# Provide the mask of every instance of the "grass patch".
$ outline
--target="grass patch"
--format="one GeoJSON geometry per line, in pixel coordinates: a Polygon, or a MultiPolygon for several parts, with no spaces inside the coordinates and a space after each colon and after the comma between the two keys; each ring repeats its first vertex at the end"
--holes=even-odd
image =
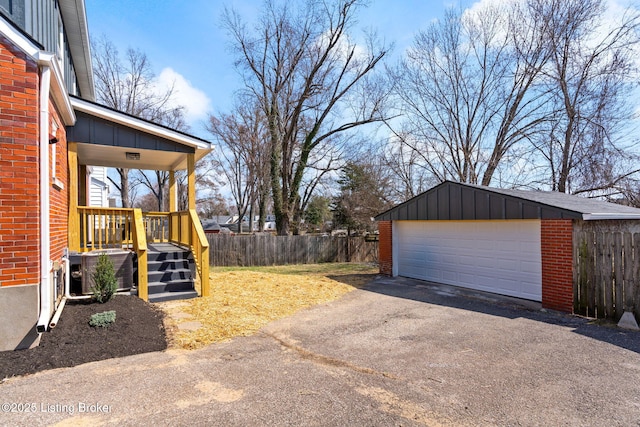
{"type": "Polygon", "coordinates": [[[361,286],[374,278],[378,271],[377,267],[367,264],[342,263],[264,267],[214,268],[210,274],[211,296],[175,303],[161,303],[173,324],[174,334],[170,337],[173,347],[192,349],[238,336],[252,335],[269,322],[291,315],[298,311],[311,306],[332,301],[361,286]],[[179,328],[181,322],[199,322],[202,326],[194,330],[183,330],[179,328]]]}
{"type": "Polygon", "coordinates": [[[249,271],[288,275],[330,275],[353,274],[374,274],[378,272],[378,268],[376,264],[355,263],[323,263],[321,264],[310,264],[290,265],[278,266],[256,267],[212,267],[211,271],[216,273],[249,271]]]}

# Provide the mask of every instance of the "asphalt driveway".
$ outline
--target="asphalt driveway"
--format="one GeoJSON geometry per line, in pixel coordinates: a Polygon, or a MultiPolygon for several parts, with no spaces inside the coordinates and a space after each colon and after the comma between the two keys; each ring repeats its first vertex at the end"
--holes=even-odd
{"type": "Polygon", "coordinates": [[[109,360],[12,379],[0,385],[0,425],[279,425],[365,425],[369,426],[520,425],[640,426],[640,333],[594,324],[577,317],[542,311],[534,304],[520,305],[521,301],[410,280],[381,278],[361,290],[356,291],[335,302],[313,308],[267,326],[260,334],[193,351],[169,351],[109,360]]]}

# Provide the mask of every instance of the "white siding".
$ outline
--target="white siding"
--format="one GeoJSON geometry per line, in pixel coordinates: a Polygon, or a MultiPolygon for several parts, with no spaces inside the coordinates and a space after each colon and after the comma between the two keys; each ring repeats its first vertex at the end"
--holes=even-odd
{"type": "Polygon", "coordinates": [[[107,175],[107,169],[103,167],[96,167],[94,166],[87,170],[89,187],[88,202],[88,206],[105,207],[109,206],[108,200],[109,190],[107,175]]]}

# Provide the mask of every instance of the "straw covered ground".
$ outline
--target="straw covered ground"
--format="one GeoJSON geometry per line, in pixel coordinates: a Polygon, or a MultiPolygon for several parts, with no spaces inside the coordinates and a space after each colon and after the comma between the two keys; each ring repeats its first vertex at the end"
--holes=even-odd
{"type": "Polygon", "coordinates": [[[175,348],[193,349],[239,336],[252,335],[269,322],[288,316],[304,308],[334,300],[372,280],[379,269],[371,264],[345,264],[326,264],[236,268],[213,268],[210,275],[211,296],[203,298],[158,304],[166,314],[165,321],[168,334],[169,346],[175,348]]]}
{"type": "Polygon", "coordinates": [[[69,302],[64,309],[58,325],[42,336],[40,346],[28,350],[0,352],[0,386],[5,378],[29,374],[49,369],[74,366],[83,363],[136,354],[163,350],[169,346],[175,348],[193,349],[234,337],[253,334],[269,322],[292,314],[304,308],[336,299],[373,279],[378,270],[375,266],[359,264],[321,264],[277,267],[212,269],[211,278],[212,296],[183,301],[151,304],[132,296],[119,295],[107,303],[69,302]],[[116,311],[116,322],[107,328],[97,328],[89,325],[91,314],[111,310],[116,311]]]}

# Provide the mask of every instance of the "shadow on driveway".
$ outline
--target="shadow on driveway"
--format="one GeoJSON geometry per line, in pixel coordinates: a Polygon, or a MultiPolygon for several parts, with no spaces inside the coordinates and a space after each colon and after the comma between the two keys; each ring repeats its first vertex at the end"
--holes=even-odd
{"type": "Polygon", "coordinates": [[[466,310],[512,319],[521,318],[572,328],[574,333],[611,344],[640,354],[640,332],[621,329],[614,324],[559,312],[543,310],[540,303],[452,286],[400,277],[391,278],[379,276],[364,286],[362,290],[399,298],[403,298],[426,303],[466,310]]]}

